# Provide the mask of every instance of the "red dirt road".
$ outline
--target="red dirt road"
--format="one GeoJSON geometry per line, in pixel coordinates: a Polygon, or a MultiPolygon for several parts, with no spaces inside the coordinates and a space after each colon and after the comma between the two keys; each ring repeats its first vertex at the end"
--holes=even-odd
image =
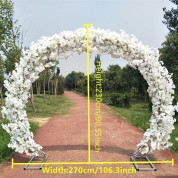
{"type": "MultiPolygon", "coordinates": [[[[71,92],[65,92],[65,94],[71,101],[73,105],[67,115],[52,118],[44,125],[39,129],[35,137],[36,142],[43,146],[45,153],[49,156],[48,161],[51,162],[83,162],[88,160],[88,155],[87,151],[88,147],[87,136],[87,98],[71,92]]],[[[101,152],[95,152],[94,147],[94,128],[95,120],[94,116],[96,107],[95,102],[91,102],[91,161],[130,161],[130,156],[135,150],[136,144],[139,142],[143,135],[141,131],[135,127],[127,123],[124,119],[120,118],[111,110],[103,104],[101,105],[102,119],[102,123],[101,152]]],[[[23,166],[16,166],[12,170],[10,161],[8,162],[0,168],[0,178],[72,178],[87,178],[91,177],[100,178],[147,178],[178,178],[178,156],[167,150],[161,151],[148,155],[154,160],[168,160],[175,159],[175,166],[173,167],[169,164],[162,164],[156,165],[158,171],[141,171],[134,174],[108,174],[104,173],[90,174],[57,174],[53,173],[45,174],[40,170],[23,170],[23,166]]],[[[128,168],[132,168],[134,165],[49,165],[49,167],[58,167],[69,168],[73,172],[75,171],[73,167],[94,168],[100,170],[105,167],[111,167],[115,171],[117,167],[128,168]]],[[[18,154],[13,155],[15,162],[26,162],[29,160],[26,156],[18,154]]]]}

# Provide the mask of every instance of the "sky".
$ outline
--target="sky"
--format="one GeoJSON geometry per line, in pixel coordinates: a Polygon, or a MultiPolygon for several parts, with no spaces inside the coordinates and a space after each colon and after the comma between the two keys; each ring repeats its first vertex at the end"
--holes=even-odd
{"type": "MultiPolygon", "coordinates": [[[[32,41],[36,42],[42,36],[51,36],[62,31],[75,30],[82,27],[83,24],[90,23],[96,28],[110,29],[112,31],[120,32],[120,28],[129,34],[134,34],[142,43],[151,47],[159,48],[164,41],[168,31],[166,26],[162,23],[164,14],[162,9],[165,7],[169,9],[175,5],[168,0],[11,0],[14,2],[15,18],[21,26],[21,30],[23,30],[24,38],[24,46],[30,46],[32,41]]],[[[65,76],[72,71],[81,71],[86,73],[86,54],[84,53],[80,55],[75,55],[66,60],[60,60],[60,66],[61,74],[65,76]]],[[[118,64],[122,67],[128,63],[122,59],[114,59],[108,55],[101,55],[102,67],[105,71],[109,65],[118,64]]],[[[96,55],[94,52],[91,56],[91,71],[94,72],[94,58],[96,55]]]]}

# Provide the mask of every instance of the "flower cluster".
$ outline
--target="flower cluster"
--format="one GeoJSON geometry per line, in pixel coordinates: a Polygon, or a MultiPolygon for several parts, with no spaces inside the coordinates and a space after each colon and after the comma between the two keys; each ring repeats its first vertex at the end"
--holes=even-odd
{"type": "MultiPolygon", "coordinates": [[[[75,53],[79,54],[86,51],[86,32],[84,27],[75,31],[66,31],[56,34],[51,37],[43,37],[36,43],[32,43],[29,50],[24,50],[20,62],[16,64],[16,68],[10,75],[6,77],[4,84],[7,90],[6,95],[5,105],[2,109],[2,115],[10,121],[9,124],[3,125],[3,128],[9,133],[11,138],[8,146],[12,148],[17,152],[29,155],[38,155],[38,152],[43,148],[34,142],[33,135],[29,130],[30,128],[26,112],[26,106],[30,94],[29,90],[33,82],[38,79],[39,73],[43,71],[44,69],[55,65],[57,60],[65,59],[71,56],[75,53]]],[[[175,119],[173,118],[176,110],[178,111],[178,105],[174,106],[172,105],[174,90],[174,85],[170,75],[159,59],[159,54],[158,50],[144,45],[140,42],[132,34],[131,36],[122,31],[121,33],[111,32],[108,30],[90,28],[90,43],[91,51],[96,51],[102,53],[109,54],[115,58],[122,58],[128,61],[128,64],[132,67],[138,69],[149,85],[148,91],[149,95],[152,99],[153,106],[152,107],[152,115],[150,119],[150,128],[145,131],[143,139],[138,145],[147,145],[147,152],[150,151],[164,149],[172,145],[169,142],[171,132],[174,128],[175,119]]]]}

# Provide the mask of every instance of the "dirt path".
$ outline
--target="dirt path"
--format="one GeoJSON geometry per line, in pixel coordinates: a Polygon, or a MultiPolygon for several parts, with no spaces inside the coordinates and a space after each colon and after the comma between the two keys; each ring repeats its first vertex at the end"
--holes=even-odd
{"type": "MultiPolygon", "coordinates": [[[[40,144],[44,147],[44,150],[49,157],[48,162],[80,162],[87,161],[87,148],[88,150],[87,141],[87,98],[71,92],[65,92],[65,95],[72,101],[73,105],[70,110],[69,114],[59,117],[54,117],[47,123],[41,127],[35,137],[36,142],[40,144]]],[[[102,125],[102,136],[101,138],[102,152],[94,152],[94,126],[95,122],[94,120],[95,106],[96,108],[95,102],[91,102],[91,161],[130,161],[130,156],[134,151],[136,145],[142,137],[143,133],[138,129],[125,122],[125,119],[116,119],[117,116],[106,106],[102,104],[101,108],[103,120],[102,125]]],[[[167,150],[149,155],[154,160],[169,160],[173,158],[175,159],[175,166],[167,165],[158,165],[156,166],[158,170],[156,172],[152,171],[145,172],[141,171],[134,174],[103,174],[97,173],[96,175],[92,174],[45,174],[38,170],[28,170],[24,171],[22,166],[17,166],[12,170],[10,166],[10,161],[0,168],[0,178],[59,178],[57,177],[64,178],[90,177],[115,178],[138,178],[142,177],[147,178],[178,178],[178,157],[174,154],[167,150]]],[[[73,167],[93,168],[110,167],[114,170],[118,167],[127,168],[131,168],[132,165],[83,165],[73,165],[73,167]]],[[[28,161],[27,157],[19,154],[14,154],[13,156],[16,162],[24,161],[28,161]]],[[[68,168],[72,166],[67,165],[59,166],[56,167],[68,168]]],[[[53,168],[57,166],[49,166],[53,168]]]]}

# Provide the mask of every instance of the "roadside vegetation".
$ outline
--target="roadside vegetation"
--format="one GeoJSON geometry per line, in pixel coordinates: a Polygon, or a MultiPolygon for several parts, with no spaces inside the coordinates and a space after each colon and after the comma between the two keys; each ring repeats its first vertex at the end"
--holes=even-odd
{"type": "MultiPolygon", "coordinates": [[[[27,106],[27,112],[29,119],[30,123],[31,131],[35,134],[38,128],[46,122],[48,121],[49,117],[56,115],[65,114],[70,106],[70,103],[67,98],[62,95],[64,92],[64,77],[60,75],[60,69],[58,63],[56,63],[56,66],[46,69],[40,73],[38,80],[32,83],[30,91],[31,97],[27,106]]],[[[23,47],[23,40],[24,36],[20,26],[18,20],[14,19],[14,4],[12,0],[0,0],[0,101],[0,105],[2,106],[4,105],[4,101],[6,89],[3,85],[4,80],[5,80],[4,76],[11,73],[15,68],[15,64],[19,62],[21,55],[23,47]]],[[[1,124],[4,123],[4,124],[9,122],[5,119],[3,119],[0,113],[0,163],[6,159],[12,151],[12,150],[7,147],[7,145],[9,142],[9,136],[5,130],[3,130],[1,124]]],[[[23,48],[27,49],[30,47],[25,47],[23,48]]]]}
{"type": "MultiPolygon", "coordinates": [[[[2,128],[1,124],[8,124],[8,121],[6,120],[0,120],[0,164],[7,159],[8,159],[9,155],[11,154],[13,150],[9,148],[7,147],[9,146],[7,146],[10,140],[10,138],[7,132],[2,128]]],[[[31,129],[30,129],[34,134],[36,133],[38,128],[39,128],[39,126],[37,122],[34,122],[30,121],[30,125],[31,129]]]]}
{"type": "Polygon", "coordinates": [[[69,108],[71,105],[71,103],[69,99],[63,95],[56,95],[58,96],[52,95],[45,95],[41,94],[43,95],[34,95],[34,101],[36,110],[34,112],[30,102],[27,105],[27,114],[29,119],[35,118],[39,117],[40,118],[50,117],[56,115],[63,115],[67,113],[69,108]]]}
{"type": "MultiPolygon", "coordinates": [[[[122,116],[129,122],[133,125],[139,128],[144,131],[148,128],[149,128],[149,121],[151,114],[151,113],[148,107],[144,102],[138,101],[133,101],[132,103],[132,107],[128,108],[121,108],[113,106],[109,106],[119,115],[122,116]]],[[[170,140],[173,145],[170,149],[174,152],[178,154],[178,141],[175,140],[176,137],[178,137],[178,123],[175,124],[175,129],[173,131],[171,135],[171,139],[170,140]]]]}
{"type": "MultiPolygon", "coordinates": [[[[130,96],[130,106],[132,107],[123,107],[113,106],[111,101],[110,99],[112,95],[113,94],[107,93],[103,93],[103,103],[105,103],[107,105],[120,116],[127,120],[128,122],[137,127],[143,131],[146,131],[147,128],[149,128],[149,120],[151,116],[151,112],[150,103],[146,103],[142,100],[135,99],[133,96],[130,96]]],[[[173,152],[178,153],[178,141],[175,140],[176,137],[178,137],[178,122],[176,122],[175,127],[172,134],[171,133],[171,138],[170,140],[172,144],[173,142],[173,146],[170,148],[173,152]]],[[[178,118],[176,114],[176,118],[178,121],[178,118]]],[[[177,96],[176,99],[178,98],[177,96]]],[[[126,95],[128,95],[127,93],[126,95]]],[[[177,99],[176,101],[178,101],[177,99]]],[[[93,98],[94,100],[94,97],[93,98]]]]}
{"type": "MultiPolygon", "coordinates": [[[[49,118],[55,115],[63,115],[67,113],[71,105],[71,103],[65,96],[61,95],[53,96],[55,95],[34,95],[34,100],[36,111],[34,111],[30,102],[27,105],[27,113],[30,123],[31,131],[35,134],[40,126],[47,122],[49,118]]],[[[9,144],[10,138],[7,132],[2,128],[1,123],[6,124],[9,122],[5,119],[0,118],[0,163],[1,163],[7,159],[12,152],[13,150],[7,147],[8,142],[9,144]]]]}

